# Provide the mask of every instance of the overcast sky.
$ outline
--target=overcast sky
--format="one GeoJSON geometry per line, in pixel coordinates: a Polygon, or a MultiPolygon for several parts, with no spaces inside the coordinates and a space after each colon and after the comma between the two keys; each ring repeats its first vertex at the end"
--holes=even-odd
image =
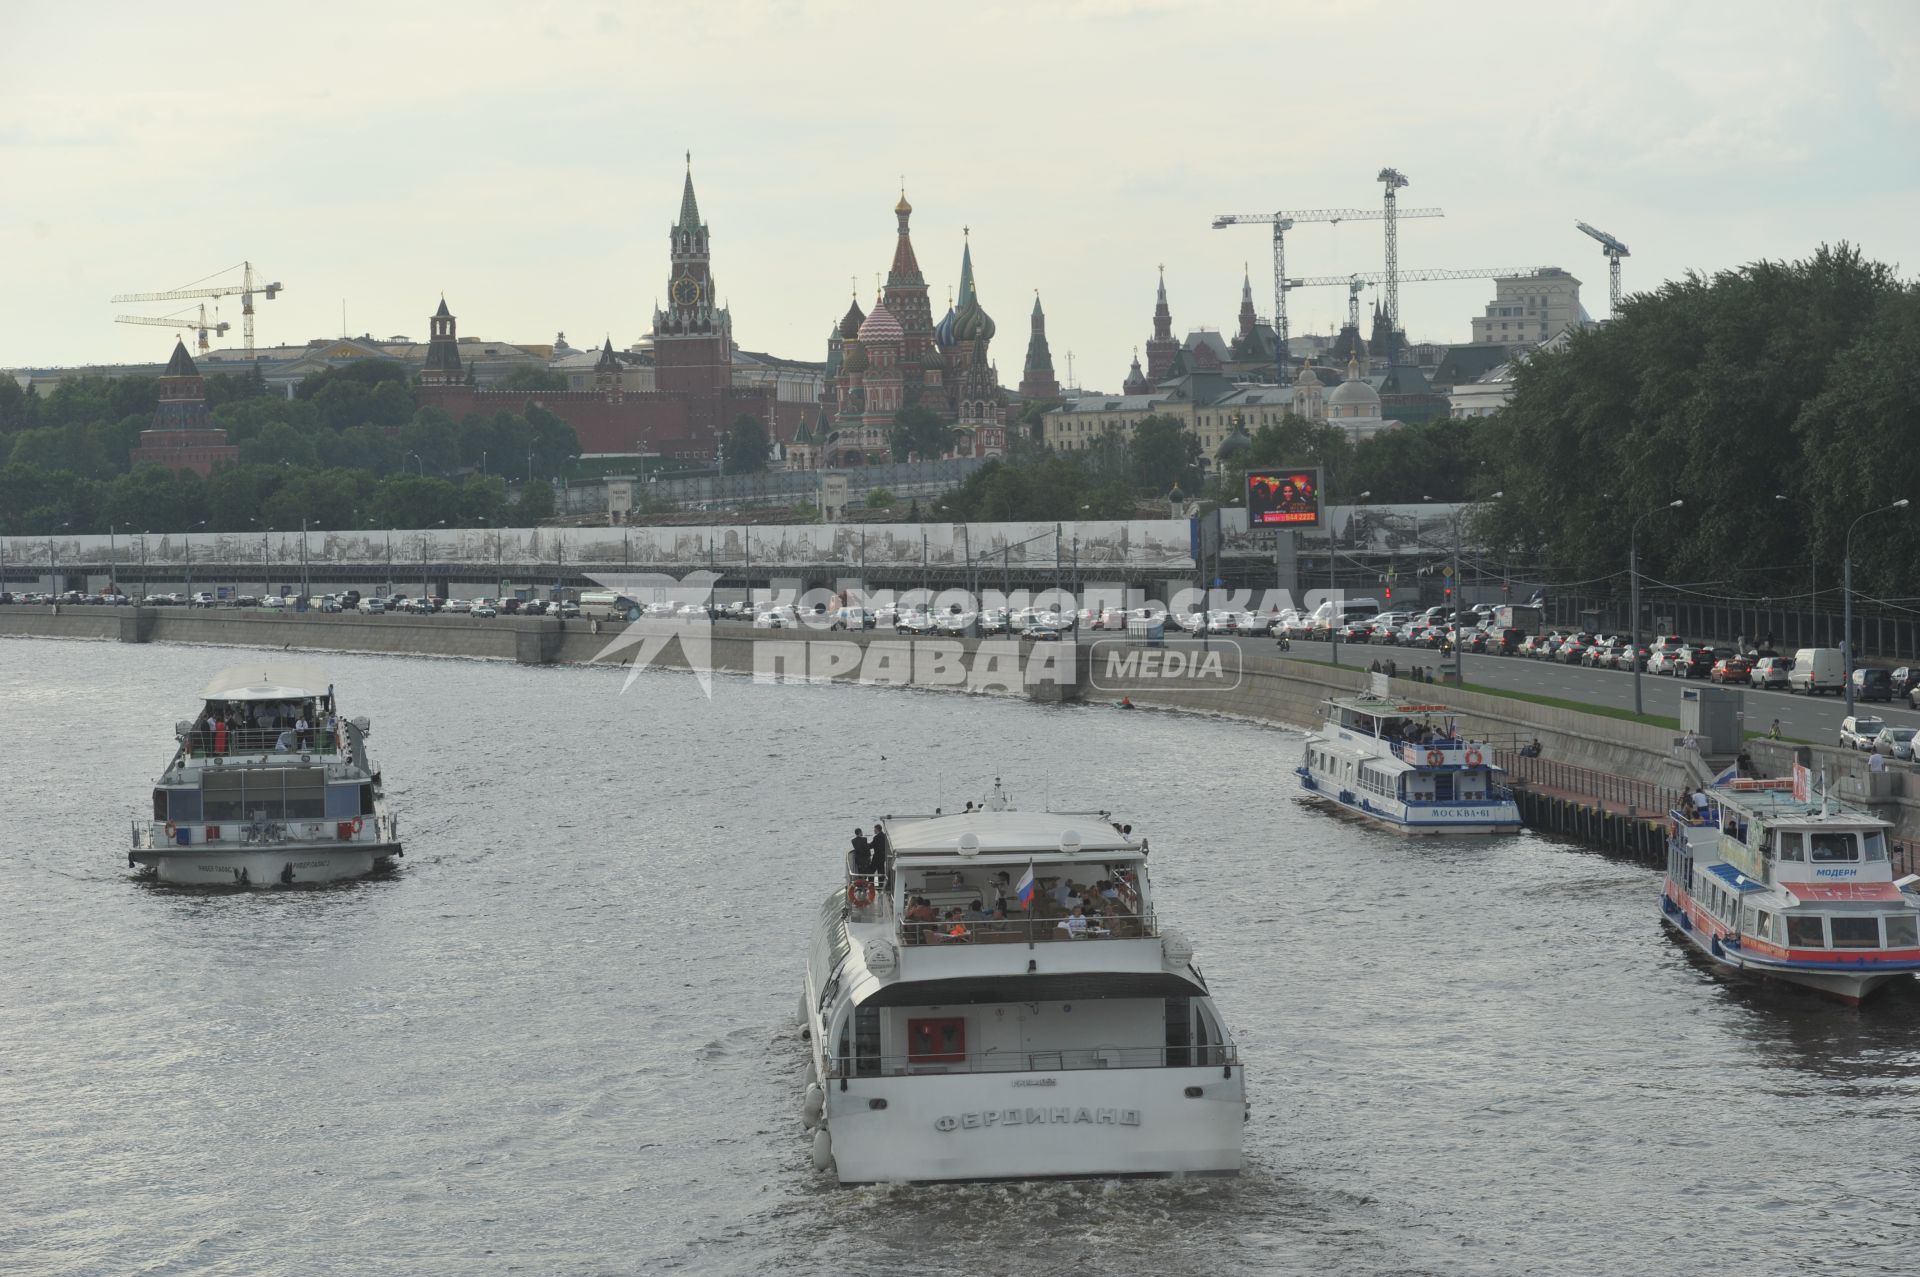
{"type": "MultiPolygon", "coordinates": [[[[335,336],[347,332],[421,337],[443,290],[465,334],[512,342],[633,343],[645,333],[667,277],[667,245],[687,149],[739,345],[814,360],[856,280],[865,307],[893,252],[893,205],[904,173],[919,258],[941,314],[970,227],[981,300],[1000,327],[993,349],[1005,384],[1018,383],[1034,289],[1043,297],[1059,376],[1112,391],[1149,333],[1156,265],[1164,262],[1176,330],[1233,327],[1245,262],[1262,316],[1273,309],[1267,228],[1209,229],[1215,212],[1379,205],[1383,165],[1410,176],[1402,207],[1442,207],[1445,218],[1402,223],[1402,269],[1564,265],[1581,278],[1589,312],[1607,314],[1605,260],[1572,223],[1585,219],[1628,242],[1627,290],[1849,239],[1910,275],[1920,263],[1920,99],[1899,77],[1920,62],[1920,3],[1621,2],[1583,6],[1319,0],[1301,4],[1134,0],[947,5],[834,3],[498,4],[159,7],[148,3],[11,7],[0,56],[1,367],[165,358],[168,332],[115,324],[111,294],[178,287],[248,258],[287,289],[257,315],[262,343],[335,336]]],[[[1287,240],[1293,276],[1380,269],[1380,223],[1301,226],[1287,240]]],[[[1406,284],[1401,313],[1413,339],[1465,342],[1491,282],[1406,284]]],[[[1345,315],[1344,289],[1293,291],[1293,331],[1327,331],[1345,315]]],[[[239,303],[221,303],[238,345],[239,303]]]]}

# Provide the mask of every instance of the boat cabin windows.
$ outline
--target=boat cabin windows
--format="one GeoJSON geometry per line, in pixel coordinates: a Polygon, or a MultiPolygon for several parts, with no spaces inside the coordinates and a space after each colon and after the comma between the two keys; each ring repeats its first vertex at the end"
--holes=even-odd
{"type": "Polygon", "coordinates": [[[1798,831],[1781,831],[1777,834],[1778,844],[1778,859],[1782,862],[1805,863],[1805,846],[1804,835],[1798,831]]]}
{"type": "Polygon", "coordinates": [[[202,775],[203,818],[212,821],[321,819],[327,815],[325,769],[317,767],[274,767],[269,769],[237,768],[207,771],[202,775]]]}
{"type": "Polygon", "coordinates": [[[1752,934],[1759,939],[1773,943],[1779,943],[1778,915],[1766,910],[1756,910],[1752,934]]]}
{"type": "Polygon", "coordinates": [[[1851,831],[1837,832],[1816,830],[1808,832],[1808,859],[1812,864],[1856,862],[1860,859],[1857,834],[1851,831]]]}
{"type": "Polygon", "coordinates": [[[966,1055],[966,1022],[964,1017],[910,1018],[907,1027],[908,1059],[909,1064],[935,1064],[964,1062],[966,1055]]]}
{"type": "Polygon", "coordinates": [[[1920,947],[1920,918],[1910,912],[1903,914],[1885,916],[1886,947],[1896,949],[1920,947]]]}
{"type": "Polygon", "coordinates": [[[1863,836],[1864,858],[1866,862],[1883,862],[1887,859],[1886,838],[1883,830],[1867,831],[1863,836]]]}
{"type": "Polygon", "coordinates": [[[1787,945],[1796,948],[1826,948],[1826,944],[1822,918],[1814,915],[1787,915],[1787,945]]]}
{"type": "Polygon", "coordinates": [[[1831,936],[1831,948],[1868,949],[1880,947],[1879,920],[1873,916],[1844,916],[1836,915],[1828,919],[1831,936]]]}

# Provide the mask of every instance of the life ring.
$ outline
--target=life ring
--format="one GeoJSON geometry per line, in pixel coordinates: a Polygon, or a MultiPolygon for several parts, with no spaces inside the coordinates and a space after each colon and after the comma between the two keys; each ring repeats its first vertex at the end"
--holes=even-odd
{"type": "Polygon", "coordinates": [[[864,879],[859,879],[850,884],[847,891],[849,903],[856,908],[864,908],[872,904],[875,898],[875,891],[872,883],[864,879]]]}
{"type": "Polygon", "coordinates": [[[1483,760],[1483,756],[1480,750],[1476,748],[1469,748],[1465,754],[1465,761],[1468,766],[1477,766],[1481,764],[1483,760]]]}
{"type": "Polygon", "coordinates": [[[355,816],[351,823],[351,827],[354,834],[358,834],[362,831],[363,823],[361,816],[355,816]]]}
{"type": "Polygon", "coordinates": [[[1428,751],[1426,756],[1428,765],[1437,767],[1443,765],[1444,761],[1444,755],[1439,749],[1433,749],[1428,751]]]}
{"type": "Polygon", "coordinates": [[[173,840],[177,834],[178,826],[176,821],[169,820],[166,825],[166,835],[169,840],[173,840]]]}

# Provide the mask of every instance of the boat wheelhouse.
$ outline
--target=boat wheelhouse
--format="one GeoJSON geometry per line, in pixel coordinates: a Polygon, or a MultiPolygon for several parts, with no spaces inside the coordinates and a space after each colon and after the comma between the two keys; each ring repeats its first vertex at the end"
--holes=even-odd
{"type": "Polygon", "coordinates": [[[1413,834],[1483,834],[1516,832],[1522,827],[1519,811],[1509,791],[1499,781],[1490,746],[1461,736],[1455,712],[1446,705],[1410,703],[1377,693],[1329,698],[1325,726],[1307,736],[1297,775],[1308,794],[1398,832],[1413,834]]]}
{"type": "Polygon", "coordinates": [[[204,688],[196,716],[176,724],[177,749],[153,787],[151,820],[134,821],[129,862],[162,882],[187,885],[260,886],[325,883],[385,870],[401,852],[395,818],[386,812],[381,776],[367,755],[368,719],[347,720],[338,711],[331,683],[314,667],[249,665],[223,671],[204,688]]]}
{"type": "Polygon", "coordinates": [[[1803,785],[1797,797],[1790,779],[1762,781],[1737,780],[1707,792],[1705,807],[1692,800],[1674,812],[1661,898],[1661,921],[1720,971],[1796,983],[1855,1004],[1897,978],[1920,972],[1920,897],[1905,889],[1915,878],[1893,879],[1888,844],[1890,825],[1866,812],[1812,796],[1803,785]]]}
{"type": "Polygon", "coordinates": [[[823,903],[809,956],[801,1014],[810,1040],[805,1119],[815,1131],[814,1162],[846,1183],[1239,1172],[1246,1105],[1243,1068],[1188,944],[1159,921],[1147,875],[1148,842],[1101,812],[1024,812],[1000,808],[884,820],[877,863],[848,863],[844,880],[823,903]]]}

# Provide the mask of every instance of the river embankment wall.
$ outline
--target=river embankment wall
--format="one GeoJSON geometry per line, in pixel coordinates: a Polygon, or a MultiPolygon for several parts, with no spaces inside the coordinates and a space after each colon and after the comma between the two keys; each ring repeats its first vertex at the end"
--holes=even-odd
{"type": "MultiPolygon", "coordinates": [[[[873,681],[876,667],[888,672],[881,680],[910,686],[1011,692],[1046,699],[1116,702],[1124,696],[1136,706],[1201,713],[1294,727],[1318,726],[1328,696],[1366,689],[1372,676],[1362,668],[1296,659],[1250,645],[1236,649],[1219,677],[1167,677],[1165,668],[1113,671],[1105,655],[1119,639],[1105,638],[1078,645],[1065,684],[1022,688],[1017,668],[1012,677],[952,679],[952,662],[925,659],[935,651],[956,654],[963,665],[986,667],[995,653],[1035,651],[1012,640],[912,640],[884,631],[830,633],[758,630],[720,622],[707,629],[708,664],[713,670],[766,677],[873,681]],[[842,659],[823,660],[829,644],[842,659]],[[806,641],[817,640],[810,661],[806,641]],[[860,660],[843,659],[857,648],[860,660]]],[[[201,644],[282,650],[354,652],[491,659],[530,664],[623,664],[634,658],[634,647],[612,647],[621,627],[547,618],[240,612],[206,608],[0,607],[0,636],[201,644]]],[[[1538,739],[1544,756],[1573,766],[1675,789],[1694,783],[1672,731],[1627,720],[1396,678],[1391,688],[1406,704],[1444,706],[1459,717],[1466,735],[1503,748],[1538,739]]],[[[646,656],[661,668],[690,668],[678,642],[646,656]]],[[[1903,794],[1875,793],[1879,803],[1905,804],[1903,794]]],[[[1908,817],[1920,831],[1920,803],[1908,817]]]]}

